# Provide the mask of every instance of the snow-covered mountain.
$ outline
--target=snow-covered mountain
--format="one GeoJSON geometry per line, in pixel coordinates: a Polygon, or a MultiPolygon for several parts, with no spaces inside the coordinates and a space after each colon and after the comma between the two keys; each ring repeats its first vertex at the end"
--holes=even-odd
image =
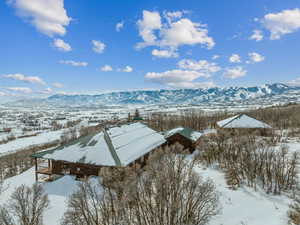
{"type": "Polygon", "coordinates": [[[210,105],[247,104],[263,104],[266,102],[269,104],[275,103],[300,102],[300,87],[294,87],[279,83],[269,84],[260,86],[248,87],[232,87],[220,88],[220,87],[200,89],[175,89],[149,90],[127,91],[114,92],[92,95],[54,95],[42,100],[22,101],[14,102],[15,105],[29,104],[34,105],[39,104],[44,105],[77,107],[86,106],[102,106],[113,105],[136,104],[183,104],[210,105]]]}

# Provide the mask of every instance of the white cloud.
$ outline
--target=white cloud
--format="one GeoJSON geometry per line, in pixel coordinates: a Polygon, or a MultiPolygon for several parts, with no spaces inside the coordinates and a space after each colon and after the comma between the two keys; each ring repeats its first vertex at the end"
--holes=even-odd
{"type": "Polygon", "coordinates": [[[8,0],[9,4],[16,8],[18,16],[19,16],[30,22],[37,30],[49,36],[60,35],[64,35],[66,32],[66,28],[69,24],[72,19],[68,16],[66,11],[64,7],[64,0],[8,0]]]}
{"type": "Polygon", "coordinates": [[[9,87],[5,89],[12,91],[19,92],[23,93],[28,94],[32,93],[32,89],[27,87],[9,87]]]}
{"type": "Polygon", "coordinates": [[[250,58],[250,62],[248,63],[256,63],[264,61],[265,57],[255,52],[252,52],[248,54],[249,58],[250,58]]]}
{"type": "Polygon", "coordinates": [[[208,31],[206,27],[207,26],[200,23],[195,23],[190,20],[186,18],[183,18],[178,21],[171,23],[169,28],[163,29],[161,30],[162,39],[160,42],[160,46],[172,47],[176,48],[182,45],[191,45],[200,44],[203,46],[208,48],[208,49],[212,48],[215,44],[213,39],[212,38],[208,36],[208,31]]]}
{"type": "Polygon", "coordinates": [[[241,61],[241,59],[239,55],[237,54],[233,54],[229,57],[229,61],[232,63],[240,63],[241,61]]]}
{"type": "Polygon", "coordinates": [[[168,23],[170,23],[175,20],[178,19],[182,18],[185,12],[186,11],[179,11],[167,12],[167,11],[163,13],[165,18],[167,19],[168,23]]]}
{"type": "Polygon", "coordinates": [[[22,81],[30,83],[43,85],[47,84],[39,77],[35,76],[26,76],[22,74],[17,73],[15,74],[9,74],[3,75],[3,77],[12,79],[20,81],[22,81]]]}
{"type": "Polygon", "coordinates": [[[65,86],[61,83],[57,82],[52,84],[55,88],[62,88],[65,86]]]}
{"type": "Polygon", "coordinates": [[[9,94],[4,92],[0,91],[0,97],[9,96],[9,94]]]}
{"type": "Polygon", "coordinates": [[[230,79],[234,79],[242,77],[246,75],[247,71],[240,66],[236,66],[238,67],[228,68],[227,68],[223,75],[225,75],[223,76],[230,79]]]}
{"type": "Polygon", "coordinates": [[[124,22],[122,21],[118,23],[117,23],[115,28],[117,32],[118,32],[122,31],[120,30],[123,29],[124,25],[124,22]]]}
{"type": "Polygon", "coordinates": [[[85,67],[89,64],[86,62],[79,62],[71,60],[60,60],[59,63],[63,64],[70,65],[78,67],[85,67]]]}
{"type": "Polygon", "coordinates": [[[208,75],[198,71],[182,70],[171,70],[159,73],[155,72],[148,72],[145,76],[146,79],[153,82],[174,87],[192,87],[193,85],[193,81],[201,77],[208,77],[206,76],[208,75]]]}
{"type": "Polygon", "coordinates": [[[112,67],[109,65],[103,65],[105,66],[101,67],[101,71],[107,72],[112,71],[113,71],[112,67]]]}
{"type": "Polygon", "coordinates": [[[262,31],[260,30],[253,30],[253,34],[249,37],[250,40],[254,40],[258,42],[259,41],[263,40],[264,37],[262,31]]]}
{"type": "Polygon", "coordinates": [[[105,48],[106,48],[106,45],[102,42],[98,40],[92,40],[92,42],[93,48],[92,48],[94,52],[99,53],[99,54],[103,53],[105,48]]]}
{"type": "Polygon", "coordinates": [[[53,46],[57,48],[58,50],[66,52],[71,51],[72,49],[70,45],[61,39],[55,39],[53,43],[53,46]]]}
{"type": "Polygon", "coordinates": [[[40,94],[52,94],[53,92],[54,91],[50,88],[47,88],[45,89],[37,92],[40,94]]]}
{"type": "Polygon", "coordinates": [[[178,57],[178,53],[175,52],[170,50],[161,50],[155,49],[152,51],[152,55],[159,58],[174,58],[178,57]]]}
{"type": "Polygon", "coordinates": [[[296,9],[284,10],[278,13],[272,13],[266,14],[262,20],[261,21],[263,25],[266,29],[270,31],[271,35],[270,34],[270,39],[273,40],[279,39],[284,35],[298,31],[300,28],[300,9],[298,8],[294,8],[296,9]]]}
{"type": "Polygon", "coordinates": [[[215,63],[213,62],[211,63],[206,60],[201,60],[197,61],[189,59],[184,59],[178,62],[178,67],[182,69],[192,70],[197,71],[202,73],[204,77],[210,77],[212,72],[213,73],[220,71],[221,68],[215,63]]]}
{"type": "Polygon", "coordinates": [[[200,44],[200,45],[209,49],[215,45],[214,39],[208,36],[208,30],[206,24],[196,23],[192,22],[189,18],[182,18],[183,14],[182,12],[165,12],[163,17],[157,12],[152,12],[144,10],[143,13],[143,18],[137,21],[139,30],[139,34],[142,38],[143,42],[137,44],[137,48],[141,48],[149,46],[156,46],[174,52],[182,45],[195,45],[200,44]],[[161,20],[165,17],[164,21],[161,20]]]}
{"type": "Polygon", "coordinates": [[[142,38],[144,42],[138,44],[138,47],[143,47],[151,45],[154,45],[156,41],[156,37],[154,33],[155,30],[157,30],[161,29],[162,25],[161,21],[161,17],[159,13],[157,12],[149,12],[151,11],[144,10],[143,13],[143,17],[140,21],[139,19],[137,23],[139,30],[139,34],[142,38]]]}
{"type": "Polygon", "coordinates": [[[133,68],[129,66],[127,66],[121,71],[126,72],[132,72],[133,70],[133,68]]]}
{"type": "Polygon", "coordinates": [[[287,85],[294,86],[300,86],[300,77],[296,78],[296,79],[286,82],[287,85]]]}
{"type": "Polygon", "coordinates": [[[220,59],[220,55],[213,55],[212,58],[214,60],[218,59],[219,57],[220,59]]]}

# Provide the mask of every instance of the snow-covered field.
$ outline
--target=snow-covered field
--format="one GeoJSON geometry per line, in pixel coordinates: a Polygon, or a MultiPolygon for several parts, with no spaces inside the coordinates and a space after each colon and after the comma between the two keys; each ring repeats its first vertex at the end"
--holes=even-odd
{"type": "Polygon", "coordinates": [[[1,144],[0,147],[0,156],[4,154],[9,154],[7,153],[15,152],[34,145],[38,145],[48,143],[59,140],[62,133],[62,130],[57,130],[59,131],[52,131],[41,133],[36,136],[28,137],[24,138],[20,138],[9,142],[5,144],[1,144]]]}
{"type": "MultiPolygon", "coordinates": [[[[64,213],[67,205],[66,201],[69,195],[73,193],[76,189],[78,180],[77,182],[73,177],[69,176],[65,176],[53,182],[43,183],[44,188],[49,197],[50,203],[50,208],[46,212],[44,216],[44,221],[46,225],[56,225],[60,224],[60,220],[64,213]]],[[[0,195],[0,204],[7,203],[12,192],[19,186],[23,184],[30,186],[35,182],[34,168],[32,168],[19,175],[10,178],[6,180],[3,185],[4,192],[0,195]]]]}
{"type": "MultiPolygon", "coordinates": [[[[284,195],[278,196],[268,195],[262,190],[253,191],[254,189],[243,186],[237,190],[228,189],[223,172],[213,168],[209,168],[199,165],[194,170],[205,179],[209,178],[213,180],[220,195],[220,200],[221,212],[211,221],[209,225],[286,225],[288,220],[287,216],[287,212],[289,205],[292,201],[288,196],[284,195]]],[[[49,196],[50,204],[50,208],[45,212],[44,220],[46,225],[58,225],[66,209],[68,196],[70,196],[76,189],[77,181],[71,176],[65,176],[55,181],[42,183],[49,196]]],[[[30,186],[35,182],[34,169],[32,168],[23,173],[14,177],[6,179],[4,183],[4,191],[0,197],[0,204],[7,202],[11,194],[19,185],[24,184],[30,186]]],[[[296,148],[300,147],[300,143],[293,143],[290,147],[296,148]]]]}
{"type": "Polygon", "coordinates": [[[210,225],[281,225],[286,225],[288,220],[287,217],[287,213],[288,207],[292,200],[284,195],[280,196],[268,195],[262,189],[255,192],[253,188],[243,187],[236,190],[232,190],[228,188],[223,173],[215,169],[200,167],[200,166],[195,169],[203,178],[209,178],[213,180],[216,186],[217,191],[220,193],[221,213],[211,221],[210,225]]]}

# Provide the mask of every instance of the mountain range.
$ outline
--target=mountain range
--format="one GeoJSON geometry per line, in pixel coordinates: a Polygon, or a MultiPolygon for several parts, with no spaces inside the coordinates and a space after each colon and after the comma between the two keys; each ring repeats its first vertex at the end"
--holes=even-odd
{"type": "Polygon", "coordinates": [[[274,84],[267,84],[259,86],[247,87],[229,87],[223,88],[219,87],[199,89],[172,89],[150,90],[124,91],[106,93],[90,95],[84,94],[67,95],[63,94],[56,94],[44,99],[22,100],[7,104],[15,106],[23,106],[46,105],[60,107],[102,107],[110,105],[115,105],[138,104],[144,105],[155,104],[182,104],[205,105],[214,105],[262,104],[272,104],[294,102],[300,101],[300,87],[290,86],[280,83],[276,83],[274,84]]]}

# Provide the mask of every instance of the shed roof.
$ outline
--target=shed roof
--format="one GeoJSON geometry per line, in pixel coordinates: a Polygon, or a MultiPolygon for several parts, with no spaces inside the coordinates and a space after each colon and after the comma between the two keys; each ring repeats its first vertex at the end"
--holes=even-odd
{"type": "Polygon", "coordinates": [[[178,127],[168,131],[165,134],[165,138],[168,138],[176,134],[179,134],[190,140],[194,142],[198,140],[202,135],[202,133],[193,130],[189,128],[178,127]]]}
{"type": "Polygon", "coordinates": [[[59,147],[55,149],[34,154],[33,157],[65,161],[69,162],[91,164],[101,166],[126,166],[142,156],[166,142],[165,137],[142,123],[132,123],[134,124],[125,125],[118,127],[114,127],[102,132],[84,137],[81,138],[69,144],[59,147]]]}
{"type": "Polygon", "coordinates": [[[222,128],[268,128],[268,129],[272,128],[271,126],[263,122],[248,116],[244,114],[240,114],[217,122],[217,125],[222,128]]]}

